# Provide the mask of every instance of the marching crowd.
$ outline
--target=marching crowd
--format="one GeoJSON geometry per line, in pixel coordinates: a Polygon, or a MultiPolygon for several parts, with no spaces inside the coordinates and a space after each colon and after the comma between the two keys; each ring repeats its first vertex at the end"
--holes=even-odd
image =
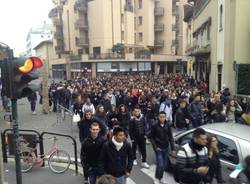
{"type": "MultiPolygon", "coordinates": [[[[120,75],[108,75],[93,79],[88,78],[56,83],[52,83],[49,90],[50,106],[55,113],[59,104],[68,109],[73,105],[74,116],[77,116],[77,122],[79,129],[79,138],[82,145],[81,152],[81,159],[84,170],[84,176],[86,181],[88,180],[90,184],[95,184],[98,177],[107,174],[113,176],[118,184],[126,184],[126,179],[131,173],[133,165],[138,165],[136,156],[138,147],[141,155],[141,167],[148,168],[147,158],[146,141],[151,142],[155,152],[157,164],[154,183],[166,183],[163,177],[169,153],[177,157],[175,180],[184,184],[210,184],[215,176],[219,184],[224,182],[222,177],[219,156],[218,140],[216,136],[207,134],[200,126],[209,123],[229,122],[250,125],[250,106],[248,98],[238,98],[231,95],[228,88],[224,88],[223,91],[208,93],[208,84],[202,81],[198,81],[186,75],[179,74],[164,76],[155,76],[150,74],[120,75]],[[172,130],[177,131],[185,131],[191,128],[196,128],[191,142],[183,146],[181,150],[176,150],[174,143],[173,134],[172,130]]],[[[246,180],[249,184],[250,176],[250,165],[248,156],[245,160],[245,168],[239,176],[239,180],[246,180]]]]}

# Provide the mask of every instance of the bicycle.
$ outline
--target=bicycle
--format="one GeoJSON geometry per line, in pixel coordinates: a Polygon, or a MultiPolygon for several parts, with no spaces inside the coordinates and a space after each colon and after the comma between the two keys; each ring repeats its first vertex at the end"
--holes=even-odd
{"type": "Polygon", "coordinates": [[[62,150],[59,149],[56,143],[58,140],[55,136],[51,138],[48,138],[53,140],[53,144],[49,151],[44,155],[41,155],[38,151],[38,143],[41,141],[37,140],[35,141],[36,145],[36,148],[32,148],[28,146],[29,144],[26,140],[22,138],[20,142],[21,150],[21,157],[20,155],[21,163],[21,170],[24,174],[25,173],[29,172],[34,166],[38,166],[41,167],[44,165],[46,157],[44,156],[49,155],[48,162],[49,167],[51,171],[57,174],[59,174],[63,173],[68,170],[69,167],[71,163],[70,156],[66,151],[62,150]]]}

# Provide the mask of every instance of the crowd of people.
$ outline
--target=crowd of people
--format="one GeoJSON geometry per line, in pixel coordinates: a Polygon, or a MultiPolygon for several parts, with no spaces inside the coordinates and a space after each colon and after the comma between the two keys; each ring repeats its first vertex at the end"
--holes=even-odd
{"type": "MultiPolygon", "coordinates": [[[[58,104],[68,109],[73,105],[73,114],[80,116],[80,121],[77,122],[79,129],[79,138],[82,145],[81,156],[85,180],[89,180],[90,184],[95,184],[98,177],[104,174],[109,174],[116,178],[117,184],[126,184],[126,179],[131,173],[133,165],[138,165],[137,152],[137,147],[141,156],[141,166],[145,168],[149,168],[147,161],[146,141],[151,141],[156,156],[157,164],[154,183],[166,183],[163,176],[169,154],[177,156],[177,169],[179,174],[175,180],[185,184],[192,184],[211,183],[215,176],[219,184],[224,182],[222,177],[219,156],[218,141],[216,136],[207,134],[200,126],[209,123],[229,122],[250,125],[250,106],[248,97],[238,98],[231,95],[229,89],[225,88],[221,91],[208,93],[208,84],[202,81],[198,81],[189,76],[177,74],[165,76],[145,75],[141,74],[131,75],[108,75],[93,79],[86,78],[57,83],[53,82],[50,87],[49,92],[50,103],[51,109],[56,113],[58,109],[58,104]],[[176,131],[185,131],[191,128],[196,128],[191,142],[183,146],[182,150],[176,150],[173,137],[173,129],[176,131]]],[[[247,170],[247,176],[244,172],[246,178],[250,176],[247,170]]]]}

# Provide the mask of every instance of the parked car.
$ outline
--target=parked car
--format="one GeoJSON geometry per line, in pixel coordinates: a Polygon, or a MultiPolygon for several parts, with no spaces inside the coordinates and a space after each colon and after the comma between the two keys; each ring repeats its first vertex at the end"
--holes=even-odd
{"type": "MultiPolygon", "coordinates": [[[[250,154],[250,128],[249,126],[233,123],[218,123],[214,124],[210,124],[202,126],[208,133],[214,134],[218,137],[219,143],[220,154],[220,158],[222,166],[223,178],[225,181],[229,181],[229,174],[234,170],[236,165],[242,162],[246,156],[250,154]]],[[[181,133],[174,136],[175,142],[177,148],[189,142],[192,138],[194,129],[181,133]]],[[[174,167],[176,162],[176,158],[171,155],[170,158],[167,170],[169,170],[174,167]]]]}

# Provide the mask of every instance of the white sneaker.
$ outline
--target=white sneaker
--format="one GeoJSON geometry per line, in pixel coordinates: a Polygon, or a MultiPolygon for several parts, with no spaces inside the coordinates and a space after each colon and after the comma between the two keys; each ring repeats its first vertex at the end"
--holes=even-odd
{"type": "Polygon", "coordinates": [[[154,184],[161,184],[160,180],[156,179],[154,180],[154,184]]]}
{"type": "Polygon", "coordinates": [[[160,181],[161,184],[168,184],[167,181],[163,180],[162,178],[160,181]]]}
{"type": "Polygon", "coordinates": [[[36,115],[36,112],[34,111],[33,110],[32,115],[36,115]]]}
{"type": "Polygon", "coordinates": [[[137,160],[134,160],[133,165],[136,165],[134,166],[138,165],[137,160]]]}
{"type": "Polygon", "coordinates": [[[147,169],[151,168],[150,167],[147,163],[148,162],[144,162],[140,165],[143,165],[141,166],[147,169]]]}

